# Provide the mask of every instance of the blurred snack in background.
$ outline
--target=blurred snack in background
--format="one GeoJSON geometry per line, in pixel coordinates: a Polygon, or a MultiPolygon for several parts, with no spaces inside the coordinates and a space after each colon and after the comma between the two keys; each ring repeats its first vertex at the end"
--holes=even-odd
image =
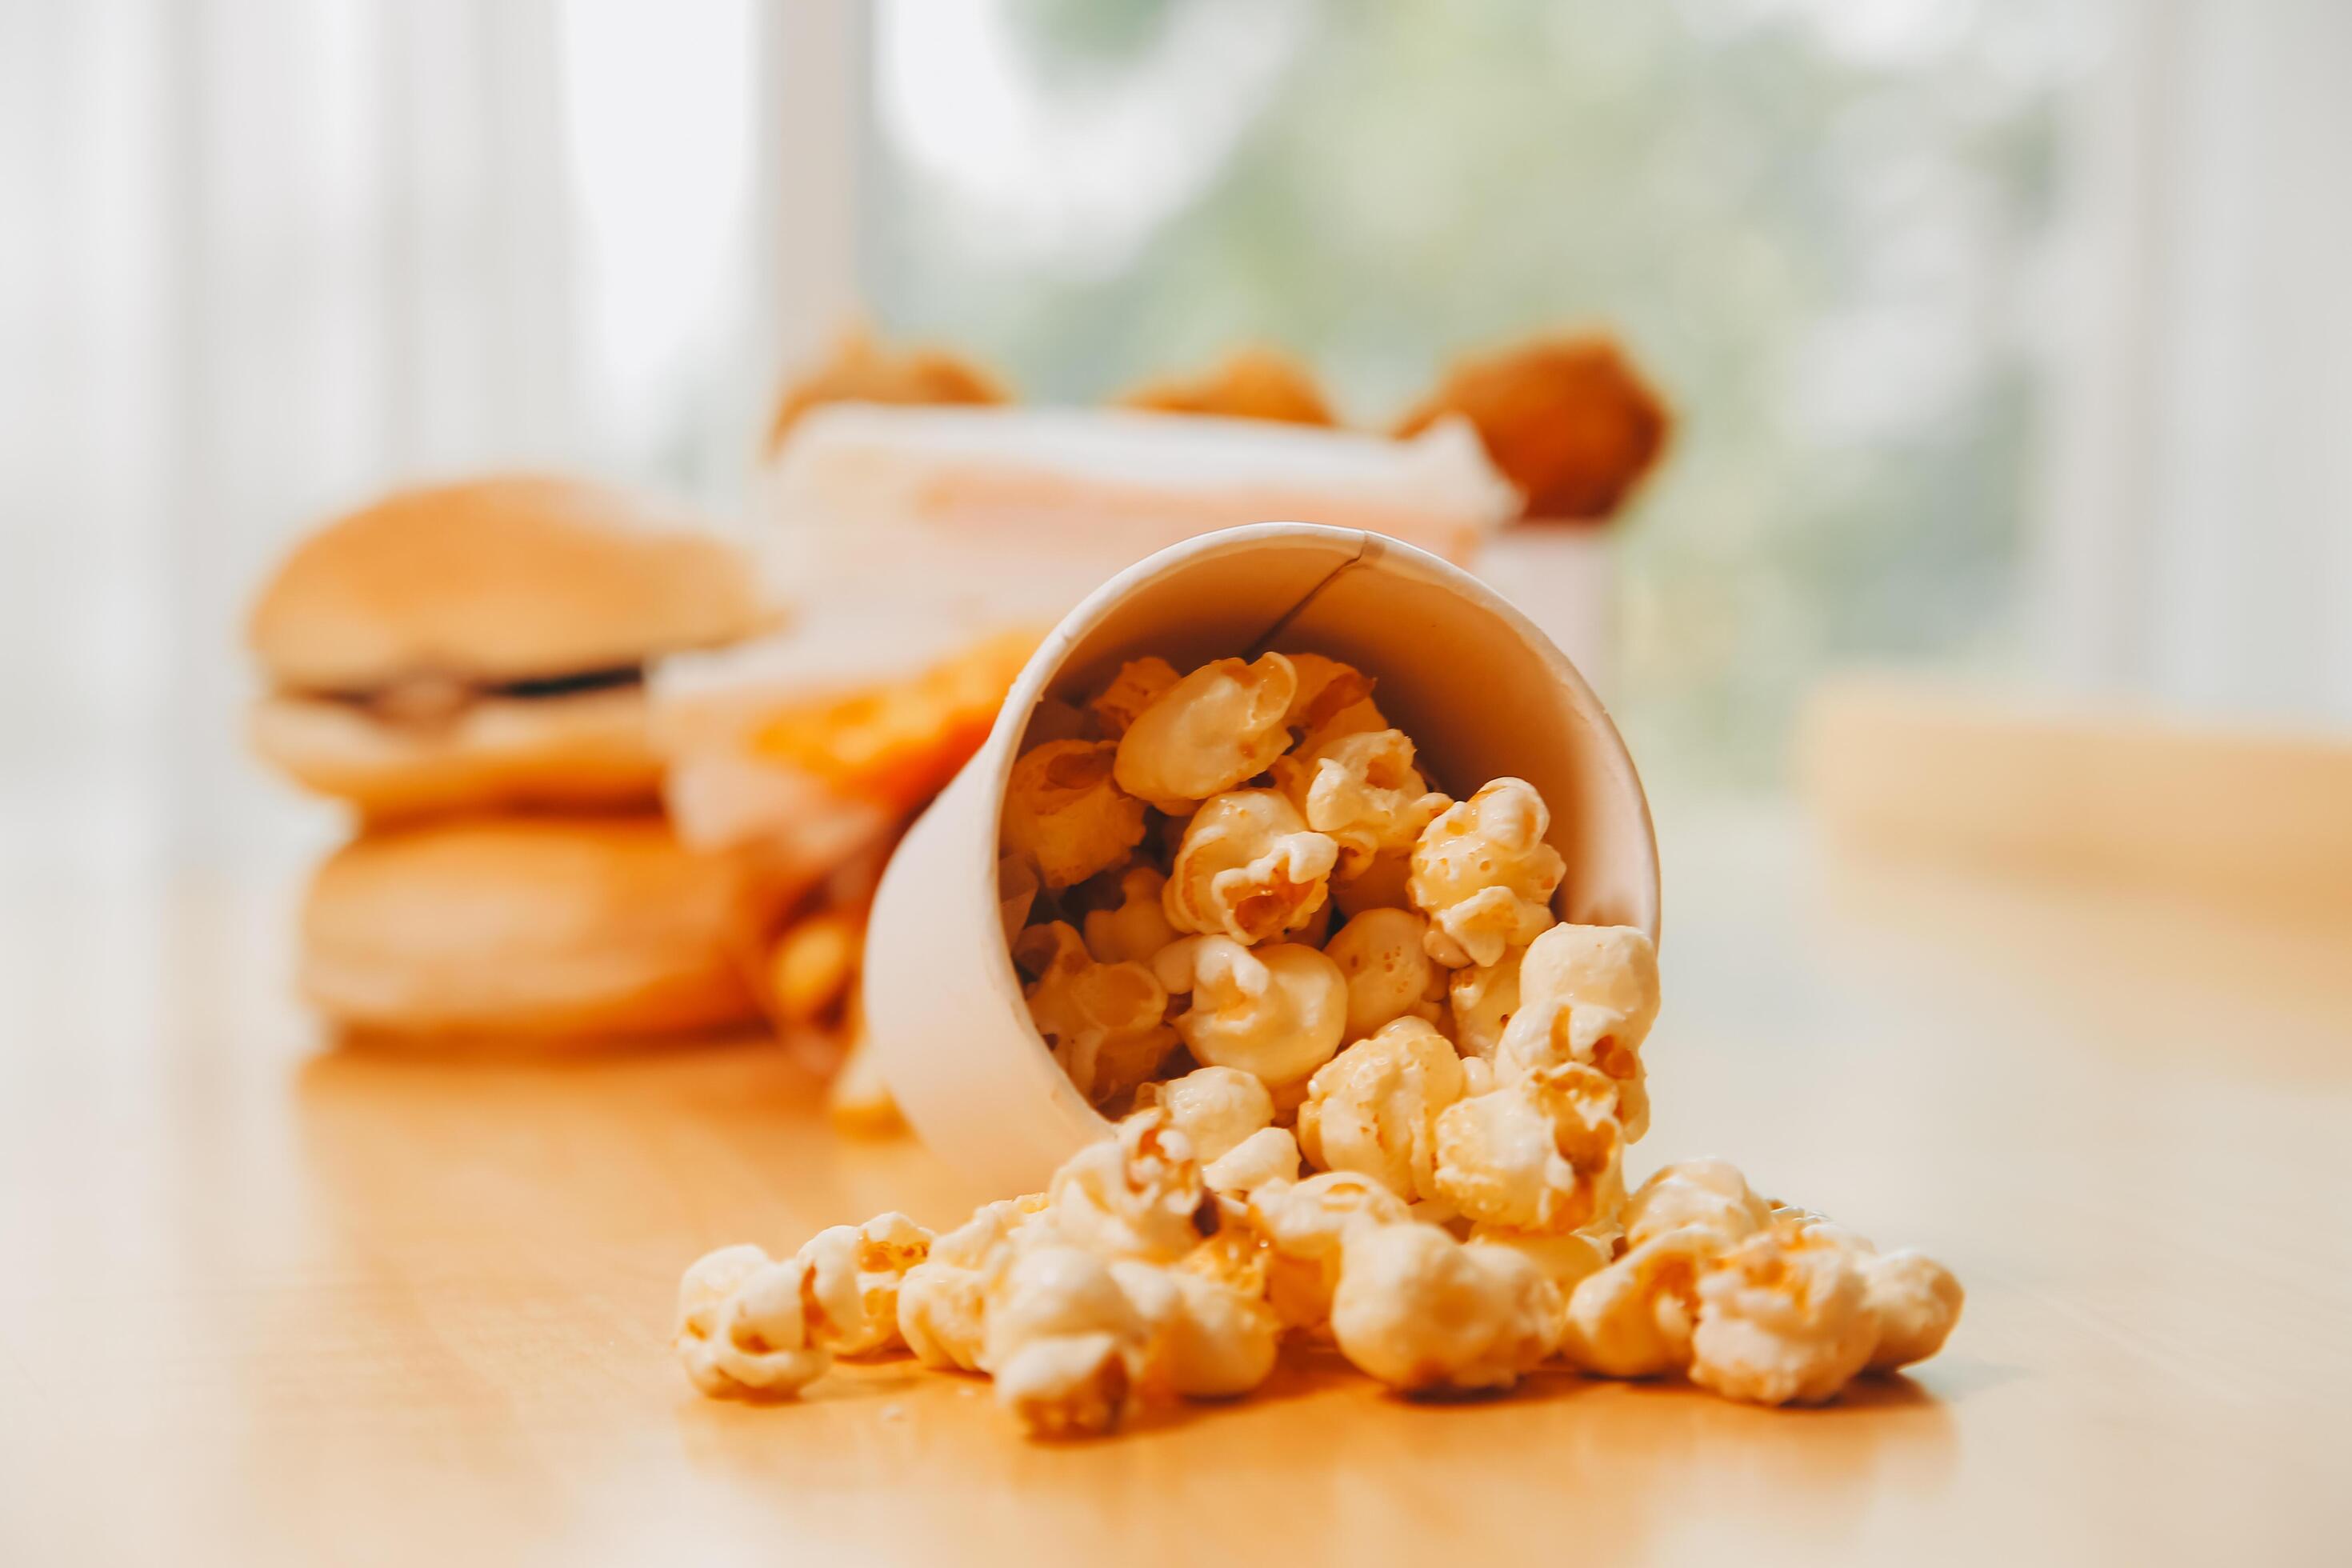
{"type": "Polygon", "coordinates": [[[1009,391],[982,367],[943,350],[924,347],[886,348],[863,328],[848,330],[838,342],[832,357],[787,387],[772,421],[766,445],[771,453],[782,445],[804,414],[824,405],[846,402],[877,405],[996,405],[1012,401],[1009,391]]]}
{"type": "Polygon", "coordinates": [[[1662,452],[1670,423],[1665,407],[1611,338],[1590,334],[1540,337],[1493,353],[1461,359],[1396,428],[1400,438],[1410,438],[1452,415],[1465,418],[1476,429],[1489,457],[1525,498],[1524,517],[1541,521],[1593,521],[1613,514],[1662,452]]]}
{"type": "Polygon", "coordinates": [[[330,525],[298,546],[257,598],[248,640],[270,683],[252,719],[257,751],[298,784],[355,806],[361,832],[313,878],[303,918],[302,985],[313,1005],[352,1037],[451,1040],[595,1040],[702,1032],[759,1017],[740,962],[758,913],[758,885],[736,858],[681,847],[660,810],[661,765],[649,724],[648,668],[664,655],[725,645],[769,625],[749,563],[730,547],[625,494],[572,480],[515,477],[400,493],[330,525]]]}
{"type": "Polygon", "coordinates": [[[251,740],[262,757],[303,787],[349,802],[372,819],[462,808],[649,806],[658,799],[659,763],[647,735],[645,670],[660,654],[732,642],[762,624],[752,576],[738,552],[703,535],[650,531],[646,506],[612,491],[558,479],[516,478],[402,492],[330,525],[298,546],[262,593],[250,616],[248,642],[270,685],[251,713],[251,740]]]}
{"type": "Polygon", "coordinates": [[[491,816],[454,818],[372,832],[343,847],[322,866],[311,883],[303,913],[302,984],[311,1002],[357,1037],[445,1042],[585,1043],[704,1032],[740,1025],[757,1016],[736,955],[745,889],[731,860],[684,850],[656,813],[605,816],[491,816]]]}
{"type": "Polygon", "coordinates": [[[1115,405],[1158,412],[1256,419],[1330,427],[1338,424],[1310,371],[1303,363],[1276,350],[1254,344],[1234,352],[1213,370],[1196,375],[1180,375],[1152,380],[1114,399],[1115,405]]]}

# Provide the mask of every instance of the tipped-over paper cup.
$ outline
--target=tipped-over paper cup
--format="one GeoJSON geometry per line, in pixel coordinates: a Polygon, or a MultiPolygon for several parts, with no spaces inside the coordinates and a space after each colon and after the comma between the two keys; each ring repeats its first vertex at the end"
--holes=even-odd
{"type": "Polygon", "coordinates": [[[1216,658],[1273,650],[1323,652],[1374,676],[1381,710],[1416,743],[1418,762],[1459,798],[1495,776],[1516,775],[1534,784],[1552,810],[1549,840],[1568,863],[1554,907],[1564,921],[1659,928],[1659,876],[1649,808],[1633,763],[1606,710],[1559,649],[1493,589],[1433,555],[1377,534],[1297,523],[1262,523],[1204,535],[1147,558],[1102,586],[1061,621],[1016,680],[988,742],[902,841],[881,884],[869,924],[863,997],[872,1048],[906,1117],[932,1150],[978,1188],[996,1196],[1037,1190],[1069,1153],[1105,1134],[1107,1124],[1068,1079],[1031,1021],[1002,926],[997,880],[999,821],[1008,778],[1037,701],[1097,689],[1126,659],[1156,653],[1183,669],[1216,658]]]}

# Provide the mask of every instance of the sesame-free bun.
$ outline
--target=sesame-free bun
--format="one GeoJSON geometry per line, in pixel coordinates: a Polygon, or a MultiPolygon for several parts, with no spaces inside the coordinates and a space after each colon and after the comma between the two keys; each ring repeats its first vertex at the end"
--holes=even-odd
{"type": "Polygon", "coordinates": [[[403,491],[331,523],[297,546],[264,590],[250,616],[248,642],[273,683],[313,692],[362,690],[423,676],[490,682],[526,680],[641,663],[657,653],[723,644],[755,629],[761,619],[751,570],[741,554],[719,540],[668,526],[670,520],[641,500],[603,487],[556,478],[509,477],[403,491]]]}
{"type": "Polygon", "coordinates": [[[257,755],[307,789],[350,802],[370,819],[520,807],[604,809],[656,805],[664,771],[648,736],[647,700],[641,685],[548,697],[473,699],[444,722],[426,725],[391,723],[352,703],[286,693],[265,695],[253,708],[247,731],[257,755]]]}
{"type": "Polygon", "coordinates": [[[312,879],[302,916],[302,988],[312,1005],[357,1037],[402,1041],[590,1043],[703,1032],[754,1022],[755,1002],[734,961],[747,912],[742,880],[731,861],[683,850],[659,816],[542,817],[479,818],[363,835],[329,858],[312,879]]]}

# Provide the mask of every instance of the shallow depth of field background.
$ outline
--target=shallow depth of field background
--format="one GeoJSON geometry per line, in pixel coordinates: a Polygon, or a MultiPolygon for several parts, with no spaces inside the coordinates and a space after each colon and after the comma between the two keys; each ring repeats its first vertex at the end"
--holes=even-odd
{"type": "Polygon", "coordinates": [[[1783,788],[1791,720],[1823,673],[1852,663],[1925,664],[2033,691],[2098,694],[2247,723],[2343,729],[2352,711],[2352,13],[2330,0],[1543,0],[1460,7],[1344,0],[922,0],[630,5],[615,0],[103,0],[89,5],[0,5],[0,875],[108,877],[290,858],[326,826],[242,758],[237,615],[275,553],[309,522],[391,483],[516,462],[570,466],[682,489],[740,525],[761,420],[779,379],[850,319],[968,348],[1037,399],[1087,400],[1256,338],[1307,357],[1355,421],[1386,421],[1456,352],[1563,321],[1614,330],[1670,395],[1683,423],[1663,473],[1621,525],[1625,600],[1620,713],[1655,795],[1769,798],[1783,788]]]}

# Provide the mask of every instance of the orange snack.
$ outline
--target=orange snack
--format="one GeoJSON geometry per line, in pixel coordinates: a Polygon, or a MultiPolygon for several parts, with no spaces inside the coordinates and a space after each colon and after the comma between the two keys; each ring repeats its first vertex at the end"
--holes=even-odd
{"type": "Polygon", "coordinates": [[[1602,519],[1613,513],[1655,461],[1668,433],[1671,416],[1612,340],[1599,335],[1544,337],[1491,355],[1460,361],[1395,430],[1400,438],[1416,435],[1447,414],[1461,414],[1476,428],[1491,460],[1526,497],[1525,517],[1542,519],[1602,519]]]}
{"type": "Polygon", "coordinates": [[[1256,419],[1329,427],[1338,424],[1308,369],[1293,358],[1265,347],[1251,346],[1235,351],[1214,369],[1194,375],[1159,378],[1129,390],[1113,401],[1118,405],[1161,412],[1256,419]]]}
{"type": "Polygon", "coordinates": [[[1013,679],[1041,639],[1034,629],[1024,628],[992,637],[909,679],[782,710],[761,724],[751,743],[755,755],[795,767],[841,795],[909,812],[943,788],[985,740],[1013,679]]]}
{"type": "Polygon", "coordinates": [[[941,350],[914,347],[891,352],[863,329],[845,334],[830,359],[785,389],[771,426],[766,445],[771,453],[779,448],[796,422],[811,409],[826,404],[850,402],[903,405],[994,405],[1011,402],[1011,393],[999,380],[976,364],[941,350]]]}

